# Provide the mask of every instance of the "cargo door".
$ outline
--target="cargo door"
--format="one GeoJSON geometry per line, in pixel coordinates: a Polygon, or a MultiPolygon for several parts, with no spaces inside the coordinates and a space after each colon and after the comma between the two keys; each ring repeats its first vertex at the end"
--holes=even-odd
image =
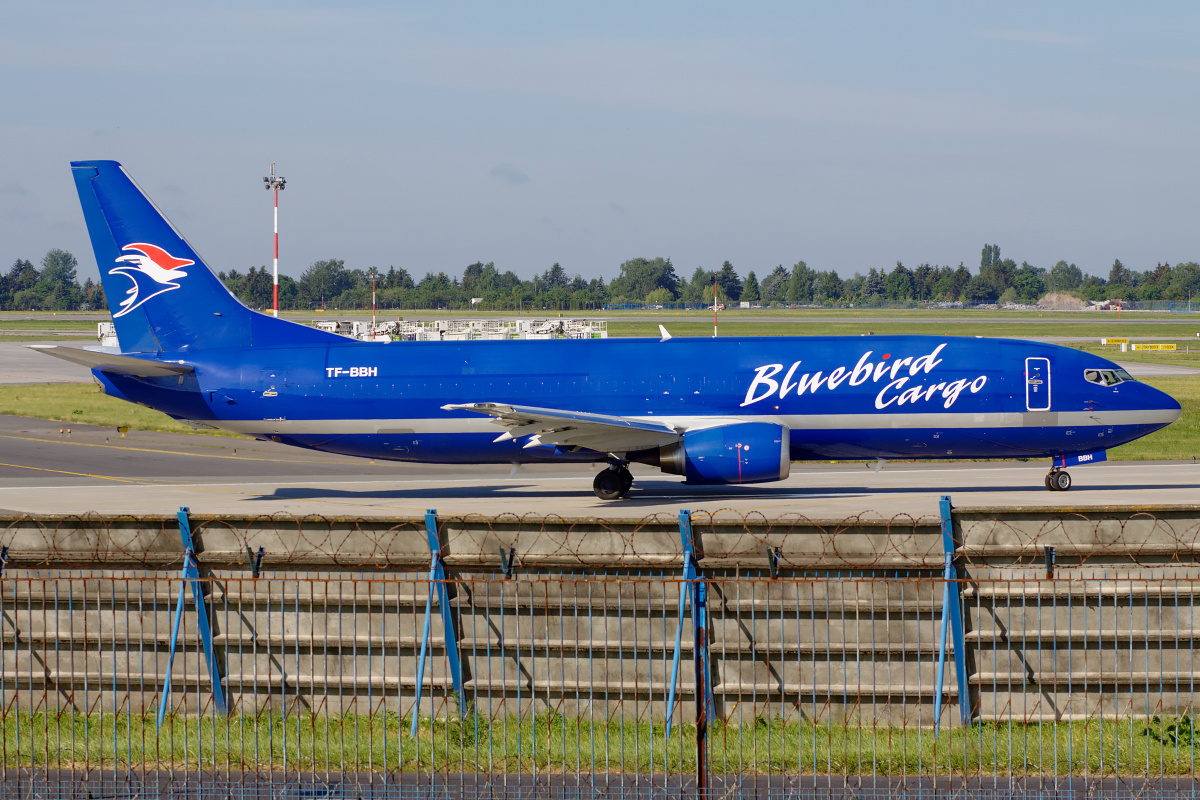
{"type": "Polygon", "coordinates": [[[1050,362],[1048,358],[1040,357],[1031,357],[1025,359],[1026,395],[1027,411],[1049,411],[1051,406],[1051,377],[1050,362]]]}

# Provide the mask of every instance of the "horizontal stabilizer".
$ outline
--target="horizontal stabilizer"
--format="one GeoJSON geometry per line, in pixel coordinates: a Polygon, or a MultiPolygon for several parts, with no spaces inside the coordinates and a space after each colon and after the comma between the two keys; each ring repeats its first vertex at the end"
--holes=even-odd
{"type": "Polygon", "coordinates": [[[94,350],[64,347],[57,345],[36,344],[27,346],[42,353],[94,369],[99,369],[105,372],[129,375],[137,377],[162,377],[185,374],[193,371],[193,367],[187,364],[159,361],[100,350],[94,350]]]}

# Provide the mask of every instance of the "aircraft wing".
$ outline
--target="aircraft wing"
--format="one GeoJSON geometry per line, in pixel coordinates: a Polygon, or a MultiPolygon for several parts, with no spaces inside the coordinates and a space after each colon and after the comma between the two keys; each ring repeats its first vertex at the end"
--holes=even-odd
{"type": "Polygon", "coordinates": [[[599,414],[493,403],[469,403],[443,405],[442,410],[465,410],[492,416],[497,425],[508,429],[494,440],[500,442],[531,436],[525,448],[546,445],[588,449],[608,453],[621,453],[652,448],[675,443],[682,439],[683,432],[665,423],[656,421],[599,414]]]}
{"type": "Polygon", "coordinates": [[[94,350],[65,347],[57,345],[36,344],[29,347],[42,353],[91,368],[113,373],[130,375],[137,377],[164,377],[189,373],[194,371],[193,367],[185,364],[150,360],[102,350],[94,350]]]}

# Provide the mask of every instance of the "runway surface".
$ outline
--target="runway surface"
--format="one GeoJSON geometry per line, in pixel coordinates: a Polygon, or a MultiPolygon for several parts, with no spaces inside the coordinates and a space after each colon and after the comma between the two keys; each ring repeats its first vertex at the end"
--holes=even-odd
{"type": "Polygon", "coordinates": [[[412,516],[433,508],[444,514],[518,514],[639,518],[658,513],[674,515],[683,507],[698,512],[759,513],[771,518],[799,514],[837,519],[859,514],[881,517],[936,515],[938,497],[948,493],[957,507],[1084,505],[1088,506],[1196,503],[1200,486],[1200,464],[1184,463],[1113,462],[1070,470],[1076,485],[1068,494],[1047,492],[1042,481],[1049,465],[1043,462],[937,463],[886,464],[878,473],[863,462],[796,463],[788,481],[741,487],[689,487],[651,468],[635,467],[635,486],[624,501],[600,502],[590,490],[595,470],[585,465],[524,467],[512,478],[508,466],[417,465],[352,459],[237,438],[131,431],[123,438],[113,429],[73,425],[68,436],[62,423],[0,416],[0,513],[87,513],[172,514],[182,505],[201,513],[264,514],[280,513],[337,516],[412,516]]]}
{"type": "MultiPolygon", "coordinates": [[[[33,342],[0,342],[0,385],[35,384],[62,382],[92,382],[92,376],[88,368],[45,355],[29,348],[33,342]]],[[[81,348],[95,344],[95,339],[86,341],[73,341],[47,340],[45,343],[81,348]]]]}

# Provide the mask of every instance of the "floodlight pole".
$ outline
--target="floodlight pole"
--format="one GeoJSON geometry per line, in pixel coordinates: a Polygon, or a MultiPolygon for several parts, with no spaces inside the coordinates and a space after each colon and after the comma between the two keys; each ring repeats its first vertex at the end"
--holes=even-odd
{"type": "Polygon", "coordinates": [[[275,166],[273,162],[270,169],[270,175],[263,178],[265,189],[274,191],[274,250],[273,273],[273,316],[278,317],[279,307],[279,292],[278,269],[279,248],[278,239],[278,192],[286,187],[286,178],[275,176],[275,166]]]}

